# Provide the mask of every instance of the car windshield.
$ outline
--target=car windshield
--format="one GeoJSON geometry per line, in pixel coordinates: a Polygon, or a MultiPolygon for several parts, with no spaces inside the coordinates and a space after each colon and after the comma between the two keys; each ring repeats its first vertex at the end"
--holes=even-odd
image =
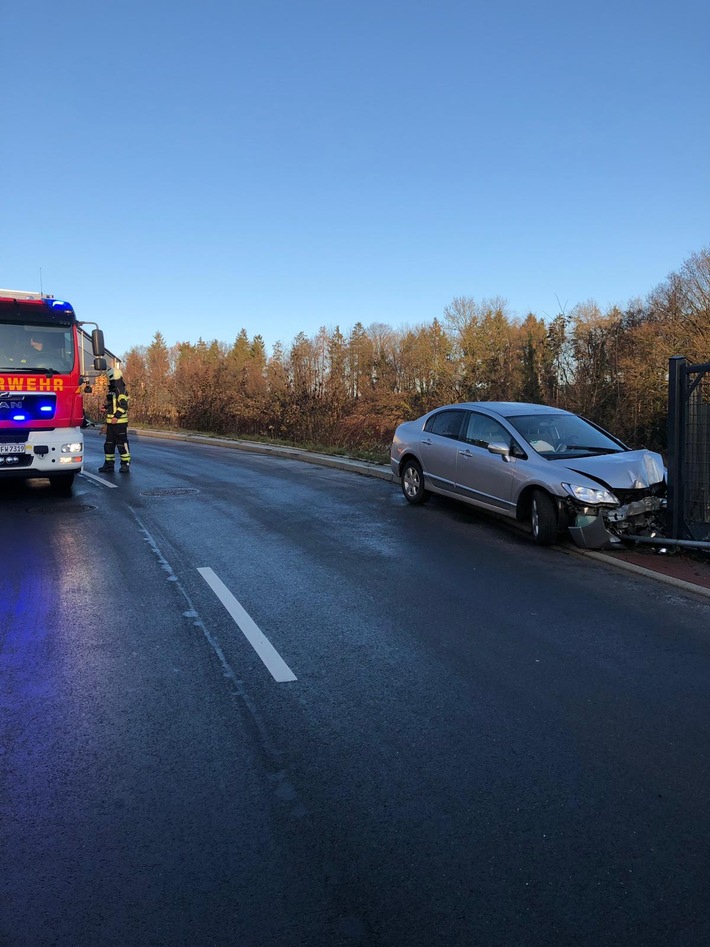
{"type": "Polygon", "coordinates": [[[580,417],[572,414],[558,414],[540,414],[506,418],[538,454],[550,460],[621,452],[625,449],[614,440],[580,417]]]}

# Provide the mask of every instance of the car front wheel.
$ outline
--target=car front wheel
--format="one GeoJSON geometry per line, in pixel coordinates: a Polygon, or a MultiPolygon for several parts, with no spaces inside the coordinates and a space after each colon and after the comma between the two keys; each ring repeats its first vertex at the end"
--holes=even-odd
{"type": "Polygon", "coordinates": [[[549,494],[541,490],[534,490],[531,501],[531,530],[535,542],[540,545],[551,545],[555,543],[558,533],[558,522],[556,506],[549,494]]]}
{"type": "Polygon", "coordinates": [[[424,487],[424,478],[422,469],[419,463],[413,459],[409,459],[404,462],[401,471],[401,483],[402,491],[406,500],[412,504],[416,505],[424,503],[428,497],[428,492],[424,487]]]}

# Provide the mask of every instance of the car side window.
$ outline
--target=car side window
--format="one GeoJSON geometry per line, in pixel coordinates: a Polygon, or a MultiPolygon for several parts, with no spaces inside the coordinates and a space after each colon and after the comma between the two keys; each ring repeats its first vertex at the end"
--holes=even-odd
{"type": "Polygon", "coordinates": [[[424,429],[425,432],[454,439],[460,439],[461,427],[465,412],[457,410],[447,410],[438,412],[430,417],[425,424],[424,429]]]}
{"type": "Polygon", "coordinates": [[[510,448],[512,444],[512,437],[500,423],[490,417],[471,411],[465,430],[463,440],[475,446],[487,449],[490,443],[502,444],[510,448]]]}

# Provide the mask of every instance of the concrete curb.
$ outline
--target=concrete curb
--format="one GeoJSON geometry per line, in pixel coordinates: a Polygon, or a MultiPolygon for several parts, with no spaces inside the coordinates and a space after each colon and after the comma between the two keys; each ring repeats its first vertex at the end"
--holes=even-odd
{"type": "MultiPolygon", "coordinates": [[[[222,438],[176,432],[166,432],[131,428],[131,436],[183,441],[276,456],[348,471],[361,475],[377,478],[390,482],[399,482],[389,467],[346,458],[342,458],[310,452],[302,449],[222,438]]],[[[693,583],[608,556],[594,551],[571,548],[564,551],[596,560],[606,565],[640,575],[710,599],[710,589],[693,583]]]]}
{"type": "Polygon", "coordinates": [[[591,550],[573,549],[574,554],[594,559],[607,565],[623,570],[647,577],[678,588],[710,599],[710,589],[703,586],[690,582],[653,570],[646,569],[633,563],[626,562],[591,550]]]}

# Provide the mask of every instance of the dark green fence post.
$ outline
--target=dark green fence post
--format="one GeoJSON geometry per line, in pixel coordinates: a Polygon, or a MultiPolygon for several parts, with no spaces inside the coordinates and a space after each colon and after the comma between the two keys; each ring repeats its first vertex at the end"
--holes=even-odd
{"type": "Polygon", "coordinates": [[[668,424],[668,495],[667,526],[670,538],[682,540],[684,532],[684,487],[683,474],[685,427],[684,421],[685,417],[687,377],[686,369],[687,361],[682,355],[669,358],[668,424]]]}

